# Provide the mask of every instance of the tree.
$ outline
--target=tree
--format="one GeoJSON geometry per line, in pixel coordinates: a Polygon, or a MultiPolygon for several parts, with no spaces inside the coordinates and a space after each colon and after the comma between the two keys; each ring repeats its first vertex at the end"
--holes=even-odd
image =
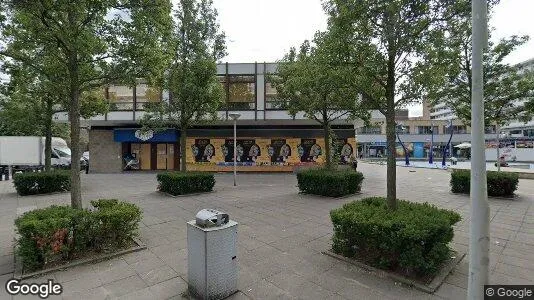
{"type": "Polygon", "coordinates": [[[386,118],[387,156],[387,198],[389,207],[395,210],[397,205],[396,194],[395,121],[395,110],[415,101],[419,101],[429,76],[427,62],[421,59],[434,35],[445,25],[445,21],[459,11],[468,14],[469,6],[454,5],[456,1],[450,0],[327,0],[323,6],[329,15],[329,30],[336,42],[335,50],[341,63],[353,65],[356,71],[353,77],[353,83],[360,91],[370,107],[378,109],[386,118]]]}
{"type": "Polygon", "coordinates": [[[325,142],[326,168],[333,168],[332,146],[334,138],[331,126],[334,121],[343,117],[368,119],[368,111],[360,105],[358,90],[354,88],[349,79],[354,67],[348,65],[339,65],[335,59],[331,57],[332,53],[328,47],[328,36],[324,33],[317,33],[313,39],[314,46],[308,40],[301,44],[298,54],[294,47],[278,64],[277,73],[271,80],[278,92],[278,97],[286,106],[289,112],[293,116],[300,112],[304,112],[306,117],[315,121],[321,125],[325,142]]]}
{"type": "Polygon", "coordinates": [[[25,0],[2,1],[0,12],[2,13],[1,36],[6,45],[0,48],[0,56],[20,63],[32,69],[51,83],[68,99],[65,106],[69,112],[70,132],[72,153],[71,172],[71,205],[76,208],[82,208],[79,171],[80,165],[80,99],[84,92],[92,91],[109,83],[121,80],[128,80],[133,83],[138,76],[150,80],[161,73],[161,68],[166,62],[162,49],[171,22],[170,11],[171,5],[168,0],[90,0],[68,1],[25,0]],[[34,61],[34,54],[45,58],[34,61]]]}
{"type": "MultiPolygon", "coordinates": [[[[67,139],[70,134],[67,124],[53,123],[53,116],[66,102],[66,97],[55,85],[36,73],[31,69],[18,64],[5,63],[4,68],[10,79],[4,87],[6,98],[0,102],[0,135],[45,136],[45,170],[49,171],[51,168],[52,136],[58,136],[67,139]]],[[[80,113],[83,118],[87,118],[106,113],[109,105],[102,92],[91,91],[81,93],[80,113]]]]}
{"type": "Polygon", "coordinates": [[[216,76],[216,60],[222,58],[225,54],[224,34],[219,32],[219,27],[217,23],[217,11],[213,9],[211,0],[181,0],[175,11],[176,23],[174,27],[174,35],[170,38],[169,47],[171,54],[172,60],[164,79],[163,86],[169,90],[171,99],[167,102],[150,103],[146,107],[146,112],[142,120],[143,128],[148,129],[159,129],[171,127],[180,130],[181,171],[186,171],[187,167],[186,155],[187,143],[187,129],[200,122],[211,119],[215,119],[223,97],[223,90],[216,76]]]}
{"type": "MultiPolygon", "coordinates": [[[[448,26],[436,35],[433,44],[433,51],[429,51],[427,59],[433,63],[434,87],[428,90],[428,98],[432,104],[444,103],[453,110],[457,117],[467,125],[471,124],[471,73],[472,39],[470,19],[459,16],[448,21],[449,25],[453,23],[457,26],[448,26]]],[[[484,110],[485,124],[500,127],[505,125],[510,121],[519,117],[525,110],[522,101],[531,101],[534,97],[534,78],[532,71],[521,70],[519,66],[513,66],[504,62],[509,54],[529,40],[529,36],[510,36],[495,43],[490,41],[487,50],[484,55],[483,67],[484,77],[484,110]]],[[[497,0],[488,0],[488,9],[497,4],[497,0]]]]}

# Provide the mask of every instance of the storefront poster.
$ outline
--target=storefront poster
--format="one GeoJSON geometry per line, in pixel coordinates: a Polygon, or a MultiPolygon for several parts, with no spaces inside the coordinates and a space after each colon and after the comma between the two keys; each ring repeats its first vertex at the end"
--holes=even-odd
{"type": "Polygon", "coordinates": [[[350,163],[351,157],[353,154],[353,147],[354,146],[349,143],[348,139],[337,139],[335,145],[336,145],[336,149],[335,150],[337,155],[339,155],[341,164],[346,164],[350,163]]]}
{"type": "Polygon", "coordinates": [[[300,143],[297,147],[297,152],[301,162],[318,162],[322,161],[321,157],[323,149],[318,143],[317,139],[301,139],[300,143]]]}
{"type": "Polygon", "coordinates": [[[272,163],[285,163],[287,162],[289,157],[292,155],[292,151],[291,147],[287,144],[286,139],[271,139],[271,141],[270,146],[269,144],[267,148],[268,150],[268,154],[272,163]]]}
{"type": "Polygon", "coordinates": [[[214,157],[216,150],[213,144],[211,142],[210,144],[210,139],[195,139],[195,142],[191,147],[192,154],[195,162],[211,162],[213,157],[214,157]]]}
{"type": "MultiPolygon", "coordinates": [[[[237,162],[255,162],[257,158],[261,155],[261,151],[260,147],[256,144],[254,139],[242,139],[238,140],[237,139],[236,159],[237,162]]],[[[233,139],[226,139],[225,143],[222,147],[222,150],[225,155],[225,162],[233,162],[233,158],[234,152],[233,154],[234,143],[233,139]]]]}

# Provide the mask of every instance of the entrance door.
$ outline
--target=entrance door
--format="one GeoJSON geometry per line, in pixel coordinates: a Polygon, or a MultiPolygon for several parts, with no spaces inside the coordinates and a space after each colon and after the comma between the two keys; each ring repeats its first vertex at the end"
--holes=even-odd
{"type": "Polygon", "coordinates": [[[163,170],[167,169],[167,144],[157,144],[157,169],[159,170],[163,170]]]}
{"type": "Polygon", "coordinates": [[[174,144],[167,144],[167,149],[166,166],[167,170],[173,170],[174,168],[174,144]]]}

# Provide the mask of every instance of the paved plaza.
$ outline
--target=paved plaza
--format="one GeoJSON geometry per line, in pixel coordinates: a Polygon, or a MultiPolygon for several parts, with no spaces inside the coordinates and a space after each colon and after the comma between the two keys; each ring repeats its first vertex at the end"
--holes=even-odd
{"type": "MultiPolygon", "coordinates": [[[[54,299],[180,299],[187,286],[187,264],[186,221],[193,219],[197,211],[203,208],[215,208],[227,212],[239,225],[238,259],[240,292],[233,299],[465,299],[468,268],[466,256],[435,294],[430,295],[385,278],[379,278],[351,265],[320,253],[330,247],[332,228],[328,212],[347,202],[369,196],[385,194],[386,165],[360,163],[360,169],[365,177],[361,194],[349,198],[333,199],[298,194],[295,174],[238,174],[238,187],[233,187],[232,174],[216,174],[216,192],[197,196],[172,198],[156,192],[156,181],[154,173],[107,174],[82,174],[82,191],[85,207],[95,198],[116,198],[138,204],[144,212],[139,238],[148,245],[148,249],[91,265],[79,266],[28,280],[32,282],[44,282],[50,278],[63,284],[64,294],[54,299]]],[[[490,282],[496,284],[534,284],[534,180],[520,180],[518,196],[515,200],[490,199],[491,215],[490,282]]],[[[469,225],[469,196],[450,194],[449,183],[450,173],[442,170],[400,168],[397,169],[398,198],[419,202],[427,202],[459,212],[463,219],[455,226],[454,249],[466,251],[468,247],[469,225]]],[[[0,189],[0,299],[13,299],[5,290],[4,283],[13,276],[13,256],[14,220],[19,212],[56,204],[69,204],[69,193],[39,196],[17,196],[11,182],[1,181],[0,189]]]]}

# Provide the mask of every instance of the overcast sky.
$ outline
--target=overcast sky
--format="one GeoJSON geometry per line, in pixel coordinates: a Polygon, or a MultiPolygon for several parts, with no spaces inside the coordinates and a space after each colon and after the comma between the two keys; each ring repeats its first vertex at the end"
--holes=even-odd
{"type": "MultiPolygon", "coordinates": [[[[310,39],[316,31],[325,29],[327,18],[322,9],[321,0],[214,0],[214,4],[219,13],[219,21],[222,29],[227,34],[227,47],[228,55],[222,61],[235,62],[273,62],[281,58],[291,46],[297,46],[305,39],[310,39]]],[[[507,62],[512,63],[518,63],[534,57],[534,19],[534,0],[502,0],[495,10],[489,25],[495,28],[491,39],[495,40],[512,35],[528,35],[532,37],[528,43],[509,56],[507,62]]],[[[410,114],[416,116],[423,112],[419,104],[410,108],[410,114]]]]}

